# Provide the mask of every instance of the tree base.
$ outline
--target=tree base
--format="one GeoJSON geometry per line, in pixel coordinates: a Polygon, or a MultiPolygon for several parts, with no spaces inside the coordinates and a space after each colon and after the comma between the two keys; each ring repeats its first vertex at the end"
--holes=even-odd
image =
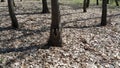
{"type": "Polygon", "coordinates": [[[104,23],[101,23],[101,26],[106,26],[108,24],[104,23]]]}
{"type": "Polygon", "coordinates": [[[83,13],[86,13],[87,11],[88,10],[83,10],[83,13]]]}
{"type": "Polygon", "coordinates": [[[62,39],[58,41],[57,39],[57,41],[55,40],[49,39],[47,43],[48,46],[57,47],[62,47],[62,39]]]}
{"type": "Polygon", "coordinates": [[[18,29],[19,28],[18,24],[13,24],[15,25],[12,25],[13,30],[14,29],[18,29]]]}
{"type": "Polygon", "coordinates": [[[40,48],[43,49],[49,49],[51,47],[63,47],[63,43],[58,43],[60,44],[55,45],[50,42],[50,39],[47,43],[48,44],[46,44],[40,48]]]}
{"type": "Polygon", "coordinates": [[[49,11],[43,11],[41,12],[42,14],[51,13],[49,11]]]}

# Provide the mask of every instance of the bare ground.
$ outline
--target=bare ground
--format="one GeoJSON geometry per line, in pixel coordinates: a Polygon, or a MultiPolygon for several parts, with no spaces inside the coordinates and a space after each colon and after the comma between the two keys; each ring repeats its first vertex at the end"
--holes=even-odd
{"type": "Polygon", "coordinates": [[[109,7],[108,12],[108,25],[104,27],[97,26],[100,24],[101,12],[101,8],[98,6],[90,6],[87,13],[83,13],[81,7],[77,6],[66,5],[64,4],[60,5],[61,14],[62,34],[62,38],[64,43],[63,47],[60,48],[56,47],[52,47],[49,49],[41,49],[41,46],[45,45],[49,36],[49,32],[51,20],[51,14],[41,14],[41,3],[39,2],[17,2],[16,7],[16,15],[19,22],[20,28],[16,30],[14,30],[10,28],[11,24],[10,18],[8,12],[7,4],[5,3],[0,3],[0,68],[51,68],[120,68],[120,12],[119,7],[113,8],[109,7]]]}

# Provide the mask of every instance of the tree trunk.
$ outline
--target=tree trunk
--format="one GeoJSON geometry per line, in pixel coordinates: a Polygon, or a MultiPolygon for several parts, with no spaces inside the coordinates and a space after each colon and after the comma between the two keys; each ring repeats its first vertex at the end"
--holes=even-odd
{"type": "Polygon", "coordinates": [[[14,9],[13,0],[8,0],[8,4],[9,12],[12,23],[12,27],[14,28],[18,28],[19,26],[18,27],[18,22],[14,12],[14,9]]]}
{"type": "Polygon", "coordinates": [[[107,25],[107,0],[102,0],[102,13],[101,22],[101,26],[103,26],[107,25]]]}
{"type": "Polygon", "coordinates": [[[88,9],[90,2],[90,0],[87,0],[87,5],[86,3],[88,9]]]}
{"type": "Polygon", "coordinates": [[[43,10],[42,8],[42,13],[49,13],[49,10],[47,4],[47,0],[42,0],[42,4],[43,10]]]}
{"type": "Polygon", "coordinates": [[[99,0],[96,0],[96,5],[99,5],[99,0]]]}
{"type": "Polygon", "coordinates": [[[16,4],[15,6],[15,1],[13,0],[13,5],[15,8],[16,4]]]}
{"type": "Polygon", "coordinates": [[[109,4],[109,0],[107,0],[107,4],[109,4]]]}
{"type": "Polygon", "coordinates": [[[51,0],[52,14],[52,21],[50,31],[50,36],[48,41],[48,45],[51,46],[56,46],[61,47],[62,45],[61,31],[62,31],[60,24],[60,16],[59,5],[58,0],[51,0]]]}
{"type": "Polygon", "coordinates": [[[86,8],[87,8],[86,2],[88,1],[86,0],[84,0],[83,5],[83,12],[87,12],[86,8]]]}
{"type": "Polygon", "coordinates": [[[1,0],[1,2],[5,2],[5,0],[1,0]]]}
{"type": "Polygon", "coordinates": [[[115,0],[116,6],[119,6],[118,0],[115,0]]]}

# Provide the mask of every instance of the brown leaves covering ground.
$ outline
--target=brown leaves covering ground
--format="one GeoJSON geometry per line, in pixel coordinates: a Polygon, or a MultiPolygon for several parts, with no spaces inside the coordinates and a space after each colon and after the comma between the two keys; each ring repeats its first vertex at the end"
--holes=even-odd
{"type": "Polygon", "coordinates": [[[5,3],[0,3],[0,67],[7,68],[120,68],[120,14],[119,10],[120,11],[117,7],[113,9],[109,8],[108,11],[108,25],[104,27],[99,27],[100,22],[101,12],[101,8],[97,6],[90,6],[87,13],[83,13],[81,7],[80,9],[79,4],[76,9],[71,6],[67,5],[60,5],[61,15],[62,32],[62,36],[64,44],[61,48],[56,47],[52,47],[49,49],[41,49],[41,45],[42,47],[46,42],[49,36],[49,32],[51,20],[51,15],[49,14],[40,14],[41,10],[40,2],[17,2],[16,11],[17,18],[19,22],[20,28],[16,30],[11,29],[10,26],[11,21],[10,20],[7,8],[7,4],[5,3]]]}

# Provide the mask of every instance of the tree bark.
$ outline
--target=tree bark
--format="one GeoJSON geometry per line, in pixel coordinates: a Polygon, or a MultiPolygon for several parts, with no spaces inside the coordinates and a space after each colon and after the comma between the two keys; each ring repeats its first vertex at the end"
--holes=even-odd
{"type": "Polygon", "coordinates": [[[8,0],[8,4],[9,12],[12,23],[12,27],[14,28],[18,28],[19,26],[18,27],[18,22],[14,12],[14,9],[13,0],[8,0]]]}
{"type": "Polygon", "coordinates": [[[62,31],[60,24],[60,16],[59,5],[58,0],[51,0],[52,14],[52,21],[50,31],[50,36],[48,41],[48,45],[51,46],[56,46],[61,47],[62,45],[61,31],[62,31]]]}
{"type": "Polygon", "coordinates": [[[90,0],[87,0],[87,5],[86,3],[88,9],[90,2],[90,0]]]}
{"type": "Polygon", "coordinates": [[[13,0],[13,5],[15,8],[16,4],[15,6],[15,1],[13,0]]]}
{"type": "Polygon", "coordinates": [[[101,26],[103,26],[107,25],[107,0],[102,0],[102,13],[101,22],[101,26]]]}
{"type": "Polygon", "coordinates": [[[83,12],[87,12],[86,7],[87,9],[87,5],[86,4],[87,0],[84,0],[83,3],[83,12]]]}
{"type": "Polygon", "coordinates": [[[47,4],[47,0],[42,0],[42,5],[43,9],[42,7],[42,13],[49,13],[49,10],[47,4]]]}

